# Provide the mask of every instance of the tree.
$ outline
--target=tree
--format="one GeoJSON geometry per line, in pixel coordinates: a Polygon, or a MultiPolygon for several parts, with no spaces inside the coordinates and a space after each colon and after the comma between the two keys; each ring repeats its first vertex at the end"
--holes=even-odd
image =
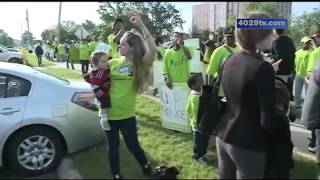
{"type": "Polygon", "coordinates": [[[293,18],[292,22],[289,29],[289,34],[295,42],[299,42],[301,38],[305,36],[309,36],[315,33],[316,32],[320,32],[320,9],[315,8],[312,12],[306,13],[303,14],[303,15],[293,18]]]}
{"type": "Polygon", "coordinates": [[[10,46],[8,47],[14,46],[14,42],[12,38],[8,36],[8,35],[4,30],[0,29],[0,44],[4,45],[5,46],[10,46]]]}
{"type": "Polygon", "coordinates": [[[106,24],[111,25],[113,21],[117,18],[121,18],[124,23],[124,28],[127,30],[134,28],[129,22],[128,13],[129,12],[135,11],[139,13],[146,26],[149,30],[151,34],[155,36],[162,35],[166,35],[172,33],[176,27],[181,27],[184,22],[181,18],[179,11],[175,7],[175,6],[170,3],[164,2],[166,3],[154,2],[118,2],[112,3],[108,2],[104,2],[98,7],[100,8],[96,11],[101,15],[100,19],[106,24]]]}
{"type": "Polygon", "coordinates": [[[192,38],[199,38],[201,33],[197,26],[194,24],[193,23],[191,30],[191,32],[190,33],[192,38]]]}
{"type": "Polygon", "coordinates": [[[72,30],[76,27],[77,24],[73,21],[67,20],[69,21],[63,21],[61,22],[61,26],[68,32],[72,30]]]}
{"type": "Polygon", "coordinates": [[[95,28],[96,26],[92,21],[88,20],[86,20],[83,24],[82,22],[82,26],[91,34],[95,28]]]}
{"type": "Polygon", "coordinates": [[[200,39],[201,38],[203,40],[208,40],[209,38],[210,33],[211,33],[209,29],[208,29],[201,31],[200,39]]]}
{"type": "Polygon", "coordinates": [[[54,29],[45,29],[41,34],[42,40],[45,41],[53,41],[55,36],[57,35],[56,30],[54,29]]]}
{"type": "Polygon", "coordinates": [[[35,38],[34,38],[32,33],[28,31],[26,31],[22,34],[21,38],[21,40],[22,38],[21,43],[24,44],[32,45],[33,41],[35,38]]]}
{"type": "Polygon", "coordinates": [[[264,12],[268,14],[273,18],[278,18],[280,17],[277,6],[275,2],[247,2],[244,7],[242,14],[249,12],[255,11],[264,12]]]}
{"type": "Polygon", "coordinates": [[[236,16],[233,14],[229,14],[228,20],[227,23],[228,26],[237,26],[235,25],[236,21],[236,16]]]}

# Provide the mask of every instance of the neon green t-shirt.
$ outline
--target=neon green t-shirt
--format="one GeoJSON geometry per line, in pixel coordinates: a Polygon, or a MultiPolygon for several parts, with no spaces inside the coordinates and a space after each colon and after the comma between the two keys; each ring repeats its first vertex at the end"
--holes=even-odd
{"type": "Polygon", "coordinates": [[[85,60],[89,61],[90,57],[90,49],[88,45],[86,44],[82,44],[79,46],[80,60],[85,60]]]}
{"type": "Polygon", "coordinates": [[[228,56],[233,55],[228,51],[227,47],[228,48],[233,52],[233,54],[239,51],[239,47],[237,46],[234,48],[225,44],[221,46],[214,50],[210,58],[210,60],[207,71],[207,74],[211,75],[217,78],[220,67],[223,62],[222,61],[226,59],[228,56]]]}
{"type": "Polygon", "coordinates": [[[192,91],[189,97],[188,96],[187,106],[186,108],[189,120],[190,120],[192,129],[194,130],[198,129],[197,124],[197,119],[199,103],[199,99],[200,93],[195,91],[192,91]]]}
{"type": "Polygon", "coordinates": [[[208,64],[209,64],[211,56],[214,50],[212,49],[208,49],[210,50],[206,50],[205,52],[203,61],[208,64]]]}
{"type": "Polygon", "coordinates": [[[69,60],[72,61],[70,62],[75,61],[80,59],[80,53],[79,48],[75,47],[76,46],[71,46],[69,50],[69,60]]]}
{"type": "Polygon", "coordinates": [[[314,49],[310,55],[310,58],[308,64],[307,70],[307,74],[310,75],[316,67],[317,62],[320,60],[320,47],[319,47],[315,49],[314,49]]]}
{"type": "Polygon", "coordinates": [[[163,68],[163,74],[167,74],[170,76],[173,83],[183,83],[187,82],[188,79],[190,74],[189,59],[186,57],[182,48],[180,48],[180,49],[176,51],[172,49],[167,50],[164,56],[163,61],[164,59],[163,68]]]}
{"type": "Polygon", "coordinates": [[[312,49],[306,50],[301,49],[297,51],[296,50],[295,57],[295,67],[296,75],[297,75],[302,78],[305,78],[307,74],[307,69],[310,56],[312,49]]]}
{"type": "Polygon", "coordinates": [[[98,42],[94,41],[93,41],[89,43],[90,51],[90,53],[93,53],[95,50],[98,44],[98,42]]]}
{"type": "Polygon", "coordinates": [[[59,55],[63,55],[65,50],[63,44],[59,44],[57,48],[58,48],[58,53],[59,55]]]}
{"type": "Polygon", "coordinates": [[[129,118],[135,116],[135,112],[136,100],[137,92],[134,86],[134,80],[133,76],[129,72],[129,65],[125,61],[124,56],[119,58],[113,59],[109,61],[111,72],[111,88],[110,92],[111,104],[111,108],[107,109],[108,116],[110,120],[121,120],[129,118]]]}
{"type": "Polygon", "coordinates": [[[117,46],[117,42],[115,42],[116,35],[112,34],[111,33],[108,37],[108,42],[111,47],[111,52],[112,58],[119,58],[120,56],[117,49],[118,49],[117,46]]]}

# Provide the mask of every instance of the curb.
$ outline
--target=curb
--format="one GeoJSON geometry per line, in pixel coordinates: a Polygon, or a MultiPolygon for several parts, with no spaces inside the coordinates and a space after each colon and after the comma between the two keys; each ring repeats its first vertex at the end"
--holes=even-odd
{"type": "Polygon", "coordinates": [[[299,151],[294,149],[293,152],[293,153],[303,157],[309,160],[316,162],[316,156],[314,155],[315,156],[302,152],[299,151]]]}

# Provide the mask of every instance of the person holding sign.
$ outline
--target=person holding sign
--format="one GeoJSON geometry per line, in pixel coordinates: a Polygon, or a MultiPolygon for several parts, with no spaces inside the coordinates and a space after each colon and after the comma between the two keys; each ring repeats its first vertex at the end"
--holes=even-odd
{"type": "Polygon", "coordinates": [[[215,78],[217,78],[221,64],[228,58],[236,52],[239,51],[239,47],[237,46],[235,42],[234,29],[233,27],[228,27],[230,28],[226,28],[224,34],[225,40],[225,44],[221,46],[214,50],[210,58],[209,64],[207,70],[208,77],[208,81],[209,85],[215,78]]]}
{"type": "Polygon", "coordinates": [[[173,87],[172,83],[183,83],[187,82],[188,79],[190,74],[189,61],[192,58],[190,52],[187,47],[184,46],[183,37],[184,36],[180,33],[176,32],[173,34],[172,41],[172,48],[166,51],[166,52],[163,59],[164,62],[163,67],[163,75],[165,75],[165,83],[171,90],[173,87]]]}
{"type": "Polygon", "coordinates": [[[109,62],[111,74],[111,85],[110,96],[112,104],[111,108],[109,108],[107,112],[108,116],[108,121],[110,125],[110,130],[106,132],[108,148],[109,160],[112,175],[114,179],[121,179],[119,161],[119,131],[120,131],[129,150],[131,152],[142,168],[144,174],[149,175],[151,174],[151,167],[142,148],[141,147],[138,140],[137,127],[135,113],[136,98],[138,93],[143,92],[146,88],[146,83],[149,77],[150,77],[149,70],[152,65],[156,52],[156,46],[153,38],[138,14],[136,13],[130,13],[130,22],[142,31],[143,37],[139,34],[131,32],[125,32],[120,40],[119,51],[121,57],[112,59],[109,62]]]}

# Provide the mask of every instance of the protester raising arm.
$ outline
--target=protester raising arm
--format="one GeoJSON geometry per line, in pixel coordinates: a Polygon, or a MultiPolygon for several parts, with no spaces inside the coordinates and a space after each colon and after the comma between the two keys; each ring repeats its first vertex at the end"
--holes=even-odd
{"type": "Polygon", "coordinates": [[[191,54],[189,50],[189,49],[184,46],[184,43],[182,38],[180,38],[177,43],[178,43],[179,46],[183,49],[184,53],[188,60],[191,60],[192,58],[191,54]]]}
{"type": "Polygon", "coordinates": [[[143,58],[144,64],[149,65],[151,65],[153,62],[155,57],[156,51],[156,45],[154,39],[145,25],[142,21],[140,15],[134,12],[130,19],[130,22],[134,25],[140,28],[141,31],[143,35],[143,38],[145,42],[146,46],[145,45],[146,50],[144,55],[143,58]]]}

